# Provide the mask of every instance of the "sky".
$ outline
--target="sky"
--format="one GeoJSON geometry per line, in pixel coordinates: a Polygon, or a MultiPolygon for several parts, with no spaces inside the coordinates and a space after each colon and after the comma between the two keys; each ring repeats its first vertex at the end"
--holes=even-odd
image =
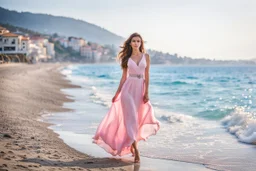
{"type": "Polygon", "coordinates": [[[33,0],[0,0],[0,6],[12,10],[37,13],[42,13],[75,18],[97,25],[125,38],[134,32],[140,33],[146,42],[145,47],[164,52],[176,53],[180,56],[185,56],[195,58],[222,59],[224,60],[235,59],[247,59],[256,58],[256,0],[45,0],[41,1],[33,0]]]}

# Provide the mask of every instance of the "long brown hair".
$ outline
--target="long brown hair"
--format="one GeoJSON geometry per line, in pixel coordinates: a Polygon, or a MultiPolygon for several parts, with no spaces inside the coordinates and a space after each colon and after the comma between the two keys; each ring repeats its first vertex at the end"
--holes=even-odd
{"type": "Polygon", "coordinates": [[[129,38],[124,42],[123,46],[120,47],[123,48],[119,53],[117,57],[118,60],[121,61],[121,65],[122,69],[127,68],[128,59],[129,59],[132,53],[132,48],[130,44],[133,37],[139,37],[141,40],[141,44],[140,49],[139,47],[140,52],[144,53],[145,51],[144,46],[144,42],[140,34],[136,33],[132,33],[134,34],[131,34],[129,38]]]}

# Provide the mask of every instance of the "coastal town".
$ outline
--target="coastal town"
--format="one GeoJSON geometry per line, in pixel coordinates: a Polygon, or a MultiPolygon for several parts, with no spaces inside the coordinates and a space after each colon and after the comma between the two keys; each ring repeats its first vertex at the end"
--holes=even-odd
{"type": "Polygon", "coordinates": [[[110,54],[109,54],[111,50],[109,48],[105,48],[100,45],[96,43],[92,43],[82,38],[58,36],[57,34],[50,35],[30,35],[26,33],[16,30],[15,32],[11,32],[7,29],[1,26],[0,27],[0,63],[21,62],[30,63],[45,62],[58,61],[58,56],[62,56],[64,60],[63,54],[66,54],[67,57],[72,59],[72,56],[80,57],[80,61],[98,63],[96,62],[107,61],[111,58],[110,54]],[[73,53],[66,53],[71,52],[73,53]]]}
{"type": "MultiPolygon", "coordinates": [[[[117,46],[112,44],[106,45],[101,45],[98,43],[92,42],[81,37],[59,35],[58,33],[48,34],[44,34],[23,28],[6,24],[4,26],[0,26],[0,64],[7,63],[14,63],[20,62],[32,64],[32,63],[45,62],[63,62],[86,63],[108,63],[115,62],[119,50],[117,46]]],[[[176,53],[172,54],[150,49],[145,50],[150,56],[152,64],[177,65],[256,65],[256,59],[246,60],[219,60],[203,58],[194,58],[185,56],[181,56],[176,53]]]]}

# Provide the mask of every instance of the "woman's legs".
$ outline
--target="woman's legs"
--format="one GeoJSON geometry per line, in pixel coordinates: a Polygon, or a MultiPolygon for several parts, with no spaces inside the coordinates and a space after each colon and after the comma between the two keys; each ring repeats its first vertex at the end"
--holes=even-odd
{"type": "Polygon", "coordinates": [[[140,162],[140,157],[138,148],[138,144],[135,140],[133,144],[132,145],[132,146],[135,152],[135,158],[134,162],[136,163],[140,162]]]}
{"type": "Polygon", "coordinates": [[[130,149],[130,150],[132,154],[133,157],[134,155],[134,149],[133,144],[130,149]]]}

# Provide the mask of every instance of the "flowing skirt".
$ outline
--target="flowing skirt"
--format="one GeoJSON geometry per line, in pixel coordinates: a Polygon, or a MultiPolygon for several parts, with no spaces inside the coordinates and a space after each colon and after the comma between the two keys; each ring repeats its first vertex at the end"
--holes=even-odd
{"type": "Polygon", "coordinates": [[[145,83],[143,79],[128,77],[125,82],[115,102],[113,102],[107,114],[103,119],[99,126],[93,139],[93,143],[97,144],[108,152],[114,156],[118,155],[121,156],[131,153],[130,150],[131,146],[134,141],[146,140],[150,135],[156,134],[160,127],[160,123],[155,117],[153,108],[150,102],[144,103],[143,98],[145,87],[145,83]]]}

